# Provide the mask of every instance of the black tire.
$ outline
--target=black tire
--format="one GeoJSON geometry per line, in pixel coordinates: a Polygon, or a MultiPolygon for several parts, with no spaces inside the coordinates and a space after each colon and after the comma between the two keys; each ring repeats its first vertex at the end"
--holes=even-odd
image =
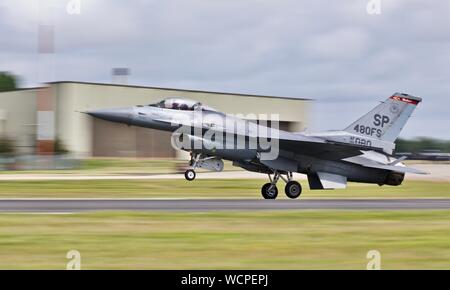
{"type": "Polygon", "coordinates": [[[288,197],[292,199],[296,199],[297,198],[301,195],[302,191],[302,187],[301,184],[295,181],[290,181],[286,184],[285,188],[285,192],[288,197]]]}
{"type": "Polygon", "coordinates": [[[196,175],[195,171],[191,169],[189,169],[185,171],[184,175],[186,180],[191,181],[193,181],[195,179],[196,175]]]}
{"type": "Polygon", "coordinates": [[[261,190],[262,195],[264,198],[265,199],[276,199],[276,198],[278,194],[278,190],[275,184],[273,187],[271,183],[267,183],[265,184],[264,184],[261,190]]]}

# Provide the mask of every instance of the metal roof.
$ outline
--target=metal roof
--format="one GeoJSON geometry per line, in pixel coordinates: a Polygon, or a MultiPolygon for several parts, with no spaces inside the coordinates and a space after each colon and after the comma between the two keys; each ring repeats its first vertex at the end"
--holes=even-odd
{"type": "Polygon", "coordinates": [[[151,89],[166,90],[183,92],[202,93],[213,94],[228,95],[248,97],[269,98],[286,99],[291,100],[295,100],[312,101],[313,99],[293,97],[282,96],[260,95],[255,94],[233,93],[224,92],[208,91],[201,90],[183,89],[176,88],[156,87],[149,86],[129,85],[116,84],[104,83],[91,82],[71,81],[57,81],[53,82],[48,82],[45,84],[63,84],[65,83],[74,84],[90,85],[109,86],[123,87],[136,88],[151,89]]]}

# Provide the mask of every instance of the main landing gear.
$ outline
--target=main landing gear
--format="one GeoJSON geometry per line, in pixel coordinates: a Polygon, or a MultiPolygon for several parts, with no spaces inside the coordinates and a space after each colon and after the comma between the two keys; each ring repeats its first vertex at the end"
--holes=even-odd
{"type": "Polygon", "coordinates": [[[287,172],[285,177],[282,176],[282,174],[275,170],[273,174],[273,179],[269,173],[269,177],[270,183],[264,184],[261,190],[262,196],[266,199],[276,199],[278,193],[278,189],[276,184],[280,178],[286,182],[285,193],[289,198],[293,199],[297,198],[301,195],[302,191],[301,184],[293,180],[293,176],[292,172],[287,172]]]}

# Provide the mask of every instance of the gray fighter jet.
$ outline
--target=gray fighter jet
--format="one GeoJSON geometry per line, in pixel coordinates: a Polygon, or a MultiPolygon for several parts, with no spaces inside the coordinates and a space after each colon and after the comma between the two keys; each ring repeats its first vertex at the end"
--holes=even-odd
{"type": "Polygon", "coordinates": [[[125,124],[168,131],[172,131],[172,145],[180,149],[190,152],[191,158],[188,169],[185,173],[185,178],[190,181],[195,180],[197,167],[220,172],[223,168],[223,160],[230,160],[234,165],[250,171],[267,174],[270,181],[262,186],[261,192],[264,199],[274,199],[278,196],[277,182],[281,179],[286,183],[285,192],[288,197],[294,199],[299,197],[303,191],[301,185],[293,179],[293,173],[307,174],[310,190],[346,188],[347,181],[396,186],[401,185],[404,179],[405,173],[427,174],[416,169],[405,166],[402,162],[404,158],[397,159],[392,156],[395,148],[395,141],[414,110],[423,99],[406,94],[396,93],[342,131],[330,131],[314,133],[301,132],[297,133],[280,130],[275,127],[223,113],[195,101],[179,98],[170,98],[154,104],[114,109],[93,110],[86,113],[94,117],[125,124]]]}

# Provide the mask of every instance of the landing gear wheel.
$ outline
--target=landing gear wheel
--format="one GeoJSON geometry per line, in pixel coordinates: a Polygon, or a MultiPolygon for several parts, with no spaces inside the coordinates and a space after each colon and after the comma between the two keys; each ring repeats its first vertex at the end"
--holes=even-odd
{"type": "Polygon", "coordinates": [[[191,181],[195,179],[196,175],[195,171],[191,169],[189,169],[185,171],[184,175],[186,180],[191,181]]]}
{"type": "Polygon", "coordinates": [[[302,191],[302,187],[301,187],[300,183],[299,183],[295,181],[290,181],[286,184],[285,188],[285,192],[288,197],[292,199],[296,199],[297,198],[301,195],[302,191]]]}
{"type": "Polygon", "coordinates": [[[264,198],[265,199],[276,199],[276,198],[278,194],[278,190],[276,186],[277,185],[272,185],[271,183],[268,183],[264,184],[261,190],[262,195],[264,198]]]}

